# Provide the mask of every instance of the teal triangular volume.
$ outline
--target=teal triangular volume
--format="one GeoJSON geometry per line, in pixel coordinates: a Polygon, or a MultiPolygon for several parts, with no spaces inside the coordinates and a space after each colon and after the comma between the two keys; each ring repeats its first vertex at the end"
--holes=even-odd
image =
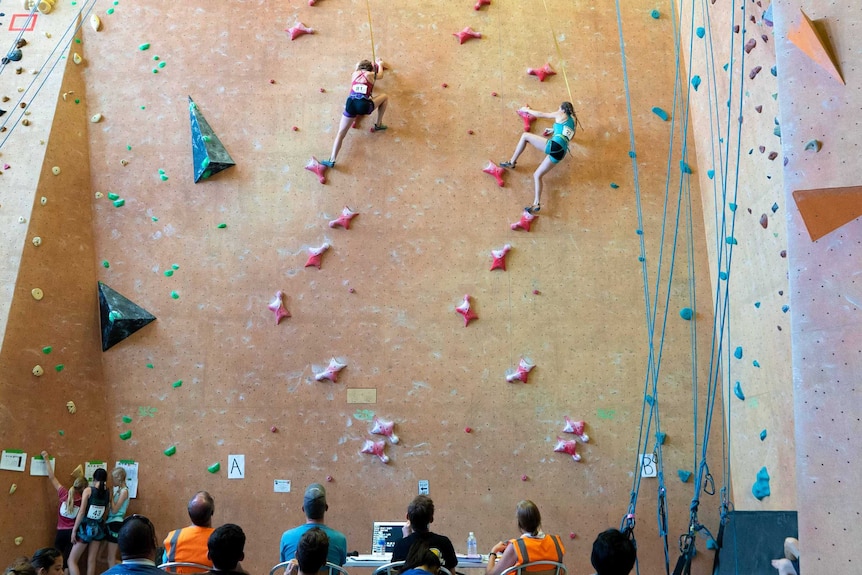
{"type": "Polygon", "coordinates": [[[189,97],[189,107],[191,127],[194,179],[195,184],[202,179],[206,179],[219,172],[235,165],[235,163],[190,96],[189,97]]]}
{"type": "Polygon", "coordinates": [[[122,341],[156,319],[152,314],[127,298],[101,282],[98,282],[102,344],[103,352],[122,341]]]}

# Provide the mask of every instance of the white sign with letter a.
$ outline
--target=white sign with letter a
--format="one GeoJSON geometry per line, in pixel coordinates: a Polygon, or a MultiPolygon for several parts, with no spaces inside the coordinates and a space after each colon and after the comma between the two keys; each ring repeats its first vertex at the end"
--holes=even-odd
{"type": "Polygon", "coordinates": [[[228,479],[245,479],[245,455],[228,455],[228,479]]]}

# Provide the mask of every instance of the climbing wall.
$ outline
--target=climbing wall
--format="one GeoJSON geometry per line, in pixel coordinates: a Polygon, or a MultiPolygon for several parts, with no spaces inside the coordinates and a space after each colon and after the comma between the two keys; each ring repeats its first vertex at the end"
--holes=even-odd
{"type": "MultiPolygon", "coordinates": [[[[862,20],[862,5],[850,2],[802,2],[795,5],[775,5],[776,52],[778,57],[780,118],[787,162],[784,173],[784,195],[788,210],[787,226],[791,232],[788,246],[793,348],[793,377],[795,404],[799,506],[799,529],[802,552],[801,569],[806,572],[858,571],[852,519],[862,513],[849,480],[859,469],[853,446],[862,410],[855,382],[860,368],[859,326],[858,245],[862,227],[858,218],[842,226],[839,221],[832,231],[813,242],[793,197],[794,191],[824,188],[841,188],[860,185],[859,175],[853,167],[858,156],[859,138],[856,126],[862,117],[862,95],[857,55],[862,42],[855,32],[862,20]],[[846,86],[787,39],[804,22],[799,7],[809,16],[832,50],[846,86]],[[819,151],[809,144],[813,139],[823,143],[819,151]]],[[[823,52],[815,45],[812,54],[816,58],[823,52]]]]}
{"type": "MultiPolygon", "coordinates": [[[[591,539],[626,514],[636,471],[648,348],[642,268],[647,272],[651,307],[658,294],[657,327],[667,318],[660,372],[670,546],[688,527],[692,482],[682,483],[676,471],[693,471],[691,329],[706,342],[712,321],[709,283],[696,283],[695,323],[680,318],[679,309],[690,306],[688,272],[681,263],[692,254],[696,276],[708,277],[699,204],[693,200],[693,247],[680,242],[673,278],[656,254],[671,252],[673,234],[662,234],[668,141],[675,137],[671,165],[679,166],[681,139],[652,107],[673,110],[674,61],[671,17],[640,1],[622,7],[643,213],[637,211],[615,7],[586,2],[494,3],[475,11],[471,2],[418,6],[359,0],[182,4],[152,1],[142,5],[121,1],[99,10],[103,30],[81,29],[86,118],[103,115],[89,130],[90,186],[80,191],[92,208],[94,241],[79,257],[96,276],[81,308],[90,314],[87,334],[64,334],[93,352],[66,366],[69,371],[86,361],[104,372],[66,389],[105,400],[80,410],[55,445],[64,463],[106,456],[84,447],[81,437],[110,438],[110,458],[139,462],[139,489],[129,511],[150,515],[160,535],[187,522],[185,503],[194,491],[207,488],[216,498],[216,523],[238,522],[248,533],[246,569],[262,573],[277,561],[279,533],[302,521],[302,492],[310,481],[328,482],[329,523],[347,533],[350,549],[369,552],[372,520],[402,518],[420,480],[427,480],[438,509],[434,529],[450,536],[460,552],[468,530],[476,532],[481,550],[517,533],[513,512],[518,499],[531,498],[543,509],[545,530],[566,536],[570,572],[587,574],[591,539]],[[500,186],[482,168],[509,157],[523,129],[519,106],[551,111],[570,95],[582,123],[569,156],[546,177],[542,208],[528,231],[511,229],[532,199],[532,171],[543,155],[528,149],[500,186]],[[386,132],[370,133],[371,118],[352,131],[324,184],[305,167],[313,156],[327,158],[355,62],[370,55],[372,32],[375,51],[390,67],[375,89],[390,95],[386,132]],[[159,318],[102,354],[97,329],[96,278],[159,318]],[[195,182],[188,96],[236,165],[195,182]],[[581,461],[556,451],[567,417],[585,421],[590,443],[576,445],[581,461]],[[398,445],[371,433],[374,417],[394,421],[398,445]],[[361,451],[367,440],[384,442],[388,463],[361,451]],[[357,214],[347,229],[329,227],[347,205],[357,214]],[[492,251],[509,244],[505,270],[492,270],[492,251]],[[523,358],[535,365],[524,381],[507,382],[523,358]],[[466,295],[477,318],[468,324],[456,311],[466,295]],[[280,319],[269,309],[278,291],[289,316],[280,319]],[[332,358],[347,366],[329,380],[321,376],[332,358]],[[244,455],[243,478],[232,479],[232,455],[244,455]],[[306,267],[309,251],[329,244],[316,267],[306,267]],[[300,22],[315,32],[291,39],[286,29],[300,22]],[[460,43],[455,34],[468,26],[483,36],[460,43]],[[557,73],[542,80],[525,72],[548,65],[557,73]],[[290,493],[274,492],[275,480],[291,480],[290,493]]],[[[655,519],[657,479],[643,479],[636,517],[643,570],[659,571],[665,562],[655,519]]],[[[18,319],[6,334],[42,340],[63,335],[18,319]]],[[[717,497],[703,496],[701,521],[717,529],[717,497]]],[[[69,21],[80,3],[60,5],[49,17],[69,21]]],[[[711,470],[721,484],[720,442],[713,443],[711,470]]],[[[701,392],[708,362],[701,359],[696,372],[701,392]]],[[[48,493],[27,503],[54,508],[48,493]]],[[[697,567],[707,573],[710,555],[702,552],[697,567]]],[[[3,557],[20,551],[3,538],[3,557]]],[[[689,142],[688,163],[700,172],[689,142]]],[[[47,512],[40,531],[51,536],[47,512]]]]}

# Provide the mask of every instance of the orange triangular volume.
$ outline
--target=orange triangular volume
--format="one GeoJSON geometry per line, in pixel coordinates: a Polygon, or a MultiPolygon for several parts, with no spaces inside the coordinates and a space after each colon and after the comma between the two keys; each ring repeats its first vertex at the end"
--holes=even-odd
{"type": "Polygon", "coordinates": [[[799,190],[793,192],[793,196],[812,241],[815,241],[838,228],[862,216],[862,185],[852,187],[799,190]]]}
{"type": "Polygon", "coordinates": [[[845,83],[837,64],[831,45],[827,37],[820,32],[808,16],[800,9],[802,18],[798,26],[789,30],[787,38],[816,63],[843,84],[845,83]]]}

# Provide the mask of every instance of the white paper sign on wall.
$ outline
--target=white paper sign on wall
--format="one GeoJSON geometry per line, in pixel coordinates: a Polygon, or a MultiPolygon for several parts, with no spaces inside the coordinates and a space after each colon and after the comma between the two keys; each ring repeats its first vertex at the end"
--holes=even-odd
{"type": "Polygon", "coordinates": [[[279,479],[274,479],[274,493],[289,493],[291,490],[291,480],[279,479]]]}
{"type": "Polygon", "coordinates": [[[245,455],[228,455],[228,479],[245,479],[245,455]]]}
{"type": "Polygon", "coordinates": [[[5,470],[22,472],[25,470],[27,462],[27,455],[25,452],[18,450],[3,450],[0,456],[0,469],[5,470]]]}
{"type": "Polygon", "coordinates": [[[641,454],[641,477],[657,477],[657,471],[656,458],[654,453],[648,453],[646,454],[641,454]]]}

